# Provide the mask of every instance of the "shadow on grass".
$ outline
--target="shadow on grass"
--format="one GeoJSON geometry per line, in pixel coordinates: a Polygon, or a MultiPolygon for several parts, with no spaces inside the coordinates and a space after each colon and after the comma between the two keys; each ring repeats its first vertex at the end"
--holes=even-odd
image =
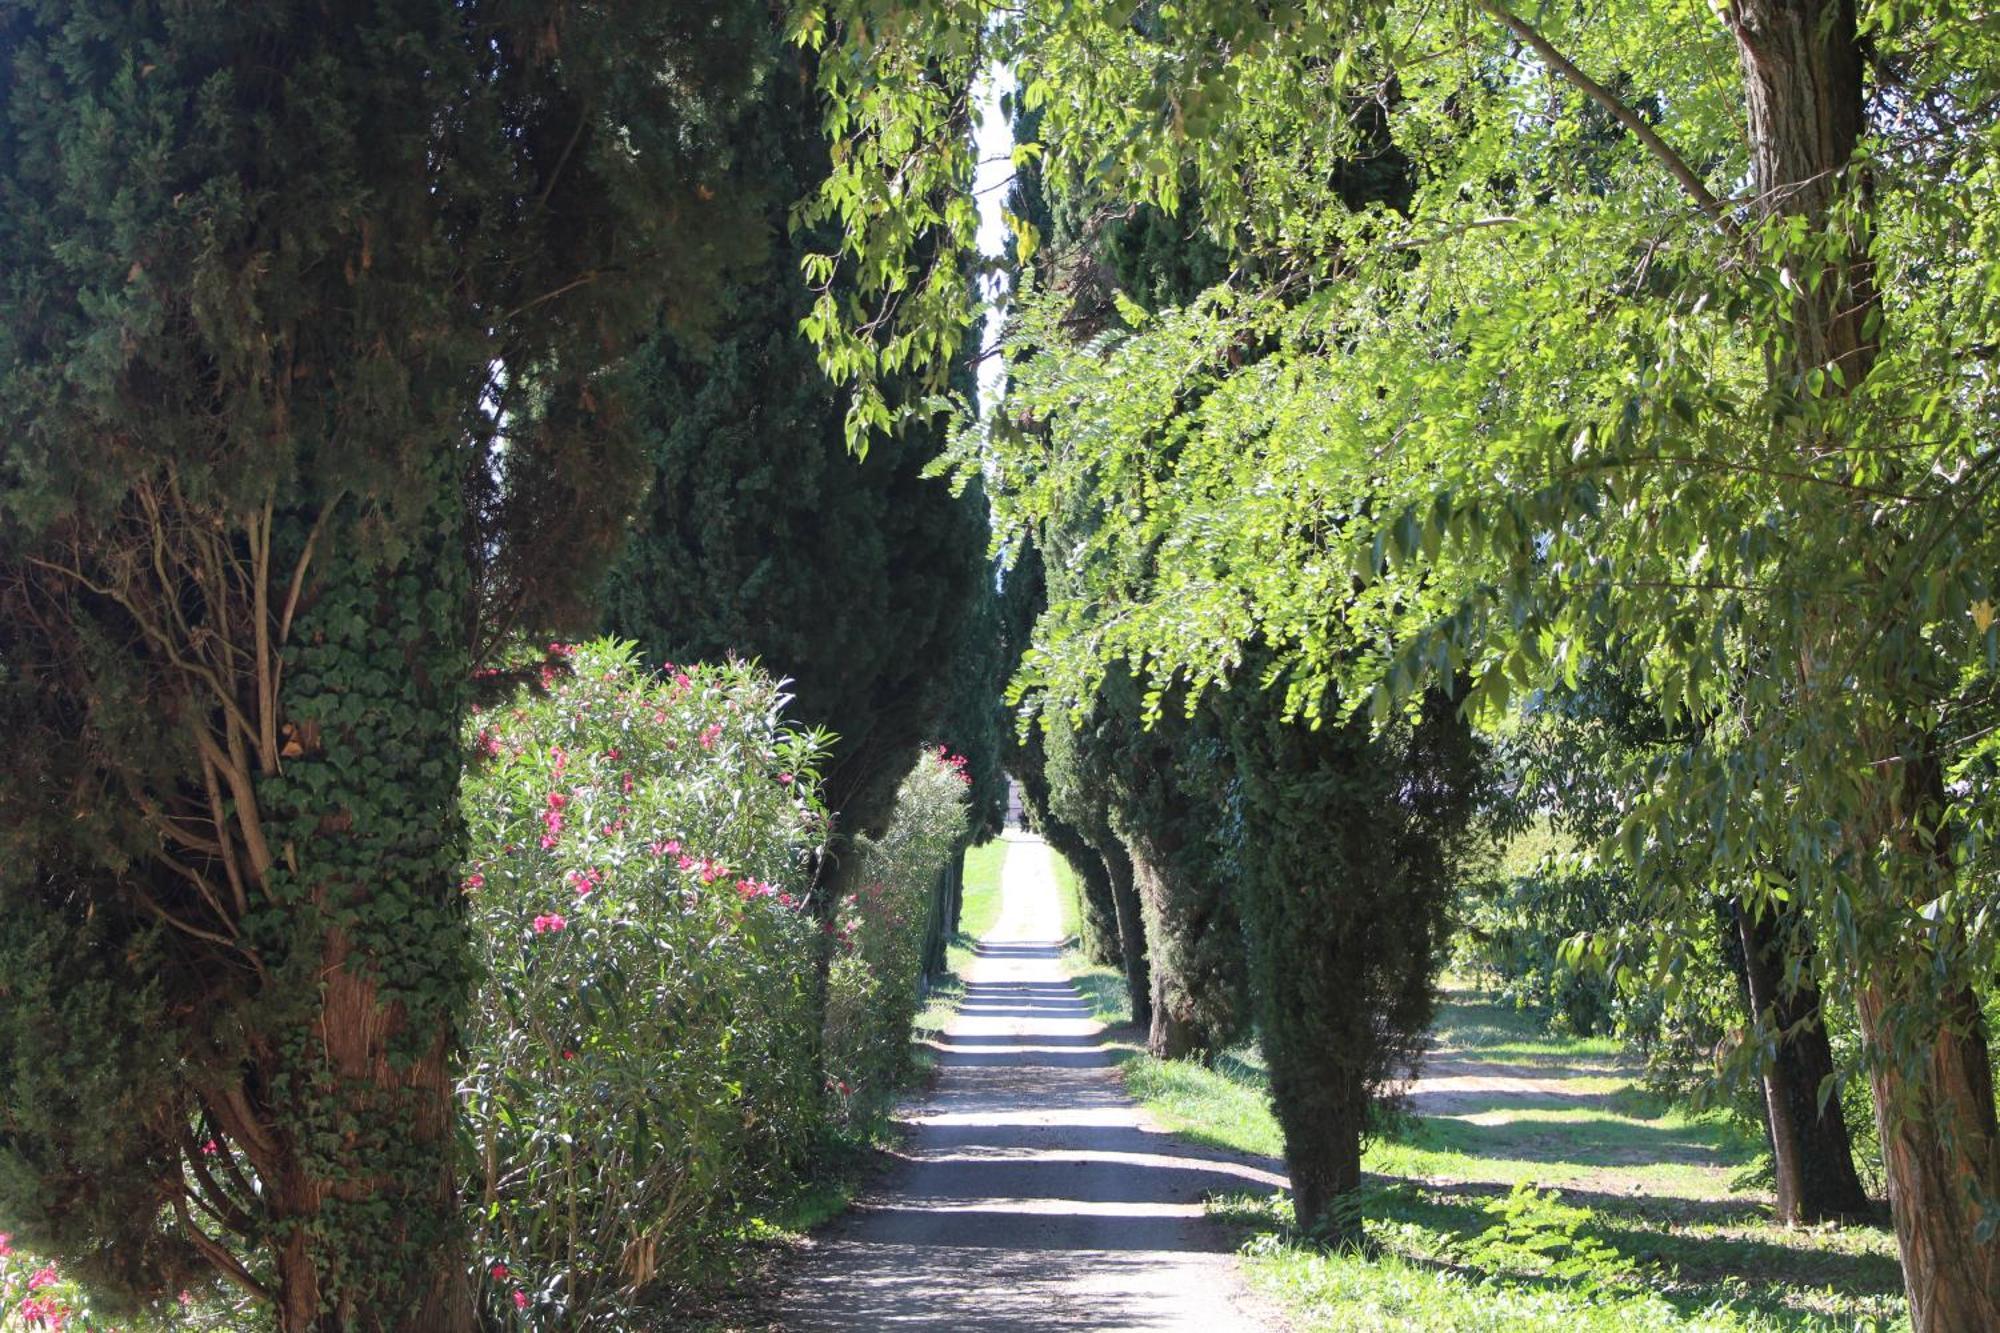
{"type": "MultiPolygon", "coordinates": [[[[1562,1189],[1560,1200],[1522,1202],[1508,1187],[1480,1184],[1429,1185],[1386,1181],[1364,1188],[1359,1204],[1368,1239],[1351,1258],[1359,1264],[1386,1255],[1464,1282],[1469,1294],[1493,1284],[1555,1292],[1582,1305],[1603,1306],[1651,1292],[1692,1320],[1726,1310],[1760,1317],[1775,1329],[1824,1329],[1836,1321],[1843,1327],[1865,1308],[1877,1314],[1894,1314],[1902,1291],[1900,1267],[1890,1254],[1845,1252],[1786,1242],[1736,1204],[1735,1215],[1710,1219],[1751,1225],[1763,1234],[1699,1234],[1684,1230],[1685,1216],[1650,1224],[1637,1210],[1661,1203],[1562,1189]],[[1511,1215],[1517,1228],[1510,1237],[1505,1222],[1511,1215]]],[[[1290,1227],[1282,1202],[1236,1196],[1211,1202],[1212,1215],[1240,1232],[1248,1249],[1267,1254],[1277,1250],[1342,1262],[1290,1227]]]]}
{"type": "Polygon", "coordinates": [[[1600,1118],[1548,1114],[1548,1100],[1538,1094],[1501,1093],[1463,1098],[1449,1115],[1417,1119],[1385,1140],[1415,1148],[1459,1153],[1478,1158],[1595,1167],[1638,1167],[1658,1163],[1722,1166],[1736,1165],[1737,1134],[1726,1125],[1706,1122],[1659,1124],[1608,1114],[1600,1118]],[[1484,1124],[1464,1117],[1500,1113],[1507,1118],[1484,1124]]]}

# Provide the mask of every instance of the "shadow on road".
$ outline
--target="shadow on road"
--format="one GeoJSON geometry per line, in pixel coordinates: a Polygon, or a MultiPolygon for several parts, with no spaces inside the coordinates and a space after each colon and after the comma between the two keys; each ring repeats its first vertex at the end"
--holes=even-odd
{"type": "Polygon", "coordinates": [[[1230,1299],[1232,1235],[1205,1215],[1206,1197],[1282,1187],[1269,1165],[1180,1142],[1145,1125],[1116,1075],[1115,1046],[1063,972],[1057,944],[1012,940],[980,943],[952,1030],[932,1040],[939,1077],[927,1100],[906,1112],[907,1139],[877,1186],[823,1235],[816,1258],[792,1283],[785,1321],[787,1330],[908,1328],[986,1330],[1202,1328],[1207,1333],[1261,1326],[1240,1317],[1230,1299]]]}

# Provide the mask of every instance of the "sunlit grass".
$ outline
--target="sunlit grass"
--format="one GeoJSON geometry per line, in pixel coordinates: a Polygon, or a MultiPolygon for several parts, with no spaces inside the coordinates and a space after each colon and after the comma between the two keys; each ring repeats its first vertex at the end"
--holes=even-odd
{"type": "MultiPolygon", "coordinates": [[[[1730,1181],[1757,1153],[1758,1143],[1719,1118],[1688,1116],[1641,1092],[1612,1042],[1549,1036],[1534,1015],[1460,988],[1441,1007],[1430,1069],[1460,1078],[1514,1079],[1489,1090],[1454,1081],[1454,1113],[1409,1118],[1385,1128],[1366,1148],[1362,1217],[1369,1244],[1360,1252],[1328,1253],[1290,1232],[1285,1200],[1218,1200],[1215,1211],[1245,1231],[1245,1270],[1301,1330],[1423,1330],[1427,1333],[1727,1331],[1737,1333],[1906,1328],[1893,1235],[1867,1225],[1788,1230],[1770,1225],[1766,1199],[1731,1190],[1730,1181]]],[[[1282,1137],[1268,1104],[1263,1065],[1253,1045],[1227,1053],[1209,1065],[1156,1061],[1129,1047],[1121,1059],[1128,1090],[1167,1128],[1191,1141],[1266,1157],[1282,1157],[1282,1137]]],[[[1070,955],[1081,987],[1105,1011],[1123,1017],[1123,978],[1070,955]]]]}
{"type": "Polygon", "coordinates": [[[968,849],[965,854],[963,873],[963,900],[960,914],[959,933],[963,941],[975,941],[990,933],[999,920],[1002,904],[1001,886],[1003,869],[1011,844],[1001,839],[993,839],[968,849]]]}

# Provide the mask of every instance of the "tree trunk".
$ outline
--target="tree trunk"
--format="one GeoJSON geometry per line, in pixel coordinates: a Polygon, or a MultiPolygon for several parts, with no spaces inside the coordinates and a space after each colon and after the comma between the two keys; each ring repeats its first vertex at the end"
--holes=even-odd
{"type": "MultiPolygon", "coordinates": [[[[1924,943],[1913,941],[1858,959],[1857,993],[1861,1030],[1871,1049],[1871,1087],[1913,1325],[1917,1333],[1962,1333],[2000,1327],[2000,1251],[1976,1237],[1980,1199],[2000,1199],[2000,1146],[1984,1032],[1969,991],[1958,995],[1956,1013],[1939,1013],[1924,943]]],[[[1757,212],[1802,217],[1819,227],[1836,198],[1867,188],[1848,171],[1865,120],[1864,59],[1853,0],[1734,0],[1726,12],[1743,70],[1757,212]]],[[[1773,373],[1805,376],[1831,366],[1843,372],[1826,380],[1826,393],[1847,392],[1867,375],[1877,350],[1864,331],[1879,309],[1863,236],[1796,283],[1788,362],[1774,362],[1773,373]]],[[[1886,846],[1889,857],[1928,866],[1923,881],[1904,894],[1892,867],[1886,908],[1899,921],[1910,905],[1933,899],[1952,874],[1948,858],[1915,832],[1920,812],[1942,810],[1937,774],[1921,772],[1926,747],[1919,723],[1885,738],[1875,752],[1897,758],[1902,780],[1876,779],[1866,826],[1849,829],[1849,840],[1864,857],[1886,846]]],[[[1818,681],[1806,667],[1801,691],[1846,689],[1843,681],[1818,681]]]]}
{"type": "Polygon", "coordinates": [[[289,1234],[276,1248],[278,1326],[285,1333],[348,1333],[360,1329],[466,1331],[474,1327],[471,1291],[458,1232],[458,1202],[451,1135],[457,1111],[444,1034],[413,1067],[396,1068],[389,1055],[404,1020],[400,1006],[383,1004],[378,987],[350,967],[345,939],[335,931],[322,972],[324,998],[312,1035],[324,1076],[318,1091],[338,1099],[325,1113],[329,1122],[349,1124],[340,1158],[316,1164],[313,1148],[285,1136],[292,1167],[276,1178],[272,1210],[289,1234]],[[423,1285],[417,1303],[401,1314],[328,1296],[322,1274],[366,1256],[407,1262],[411,1250],[434,1254],[434,1261],[416,1270],[423,1285]],[[409,1133],[400,1150],[424,1152],[435,1162],[433,1188],[414,1197],[370,1170],[371,1138],[387,1125],[409,1133]],[[331,1243],[315,1229],[328,1222],[342,1240],[331,1243]]]}
{"type": "Polygon", "coordinates": [[[1206,1031],[1196,1017],[1199,1007],[1190,991],[1191,978],[1177,973],[1173,964],[1188,959],[1194,951],[1185,942],[1168,938],[1174,924],[1162,863],[1166,854],[1143,839],[1126,840],[1136,893],[1141,904],[1148,947],[1148,968],[1150,975],[1151,1017],[1148,1035],[1148,1053],[1158,1059],[1208,1058],[1215,1053],[1214,1035],[1206,1031]]]}
{"type": "Polygon", "coordinates": [[[1849,1135],[1839,1097],[1829,1095],[1822,1110],[1818,1090],[1836,1071],[1820,1011],[1821,998],[1807,961],[1797,988],[1787,994],[1783,985],[1786,927],[1777,908],[1759,915],[1745,910],[1739,900],[1732,911],[1743,958],[1742,980],[1753,1022],[1764,1024],[1775,1034],[1772,1060],[1760,1063],[1766,1121],[1776,1167],[1777,1219],[1787,1225],[1864,1215],[1870,1204],[1854,1166],[1849,1135]]]}
{"type": "Polygon", "coordinates": [[[1096,963],[1123,967],[1123,959],[1112,884],[1103,859],[1078,830],[1046,813],[1040,821],[1045,840],[1069,864],[1079,880],[1082,900],[1080,907],[1080,944],[1086,957],[1096,963]]]}
{"type": "Polygon", "coordinates": [[[1863,1035],[1884,1055],[1870,1067],[1876,1116],[1913,1329],[1920,1333],[1987,1333],[2000,1327],[2000,1244],[1974,1239],[1982,1214],[1975,1190],[1992,1200],[2000,1172],[2000,1129],[1996,1129],[1990,1057],[1974,993],[1959,992],[1950,1021],[1937,1023],[1913,1070],[1893,1055],[1907,1043],[1890,1013],[1899,999],[1875,984],[1861,991],[1858,1006],[1863,1035]]]}
{"type": "Polygon", "coordinates": [[[1108,838],[1100,851],[1106,874],[1112,888],[1122,958],[1134,1024],[1150,1030],[1153,1018],[1148,961],[1143,930],[1141,905],[1134,884],[1132,864],[1116,838],[1108,838]]]}
{"type": "MultiPolygon", "coordinates": [[[[264,896],[283,907],[257,922],[266,963],[292,977],[248,1036],[242,1082],[204,1097],[219,1127],[255,1168],[276,1272],[275,1313],[283,1333],[421,1329],[457,1333],[473,1328],[474,1315],[457,1190],[453,1064],[474,968],[461,871],[465,847],[458,809],[460,724],[469,672],[460,597],[417,597],[413,588],[462,592],[470,579],[456,534],[457,490],[447,473],[440,485],[435,543],[385,565],[356,552],[366,542],[334,527],[314,561],[290,647],[273,727],[283,761],[264,770],[236,818],[264,896]]],[[[308,515],[280,521],[278,542],[303,540],[308,515]]]]}
{"type": "Polygon", "coordinates": [[[1285,1126],[1286,1166],[1294,1194],[1295,1216],[1300,1227],[1337,1243],[1360,1239],[1342,1205],[1360,1188],[1362,1145],[1366,1129],[1367,1097],[1352,1087],[1345,1096],[1294,1102],[1294,1109],[1285,1126]]]}

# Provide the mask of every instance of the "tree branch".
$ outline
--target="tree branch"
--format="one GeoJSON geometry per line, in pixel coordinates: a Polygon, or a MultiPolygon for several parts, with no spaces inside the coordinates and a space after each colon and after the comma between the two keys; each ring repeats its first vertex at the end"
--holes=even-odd
{"type": "Polygon", "coordinates": [[[1478,0],[1481,8],[1537,53],[1545,63],[1597,103],[1638,138],[1686,190],[1703,212],[1732,235],[1737,227],[1721,203],[1686,162],[1640,116],[1603,85],[1590,78],[1526,22],[1494,0],[1478,0]]]}

